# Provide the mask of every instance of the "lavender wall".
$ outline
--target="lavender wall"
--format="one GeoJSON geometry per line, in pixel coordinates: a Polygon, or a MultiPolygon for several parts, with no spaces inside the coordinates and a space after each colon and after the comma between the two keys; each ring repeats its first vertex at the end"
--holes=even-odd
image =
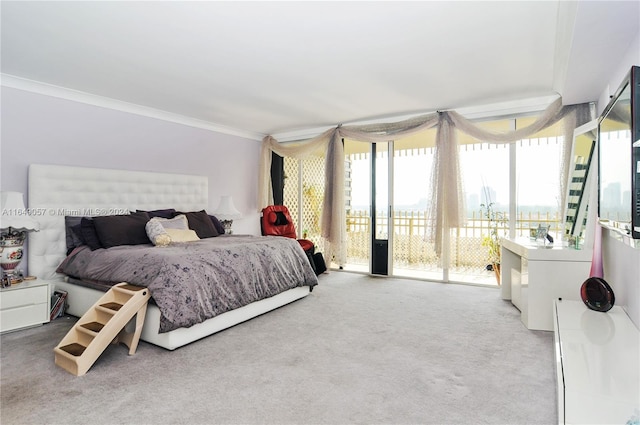
{"type": "Polygon", "coordinates": [[[260,142],[138,115],[6,87],[2,87],[1,95],[0,190],[23,192],[27,203],[28,164],[35,163],[203,175],[209,178],[209,211],[216,208],[221,195],[232,194],[235,205],[243,214],[243,218],[234,221],[234,232],[239,233],[260,234],[256,202],[260,142]]]}

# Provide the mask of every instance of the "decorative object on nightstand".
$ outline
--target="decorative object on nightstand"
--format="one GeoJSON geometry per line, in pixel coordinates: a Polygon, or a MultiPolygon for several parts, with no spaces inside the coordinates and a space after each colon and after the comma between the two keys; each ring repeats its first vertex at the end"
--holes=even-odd
{"type": "Polygon", "coordinates": [[[23,247],[27,232],[39,230],[39,224],[29,216],[28,211],[24,205],[22,193],[16,192],[0,192],[0,203],[1,207],[0,226],[0,265],[2,269],[2,284],[20,283],[23,279],[22,272],[16,268],[21,262],[23,255],[23,247]]]}
{"type": "Polygon", "coordinates": [[[225,234],[232,234],[232,225],[233,219],[240,218],[242,215],[235,207],[231,196],[227,195],[223,195],[217,208],[214,212],[215,216],[221,221],[221,223],[225,230],[225,234]]]}

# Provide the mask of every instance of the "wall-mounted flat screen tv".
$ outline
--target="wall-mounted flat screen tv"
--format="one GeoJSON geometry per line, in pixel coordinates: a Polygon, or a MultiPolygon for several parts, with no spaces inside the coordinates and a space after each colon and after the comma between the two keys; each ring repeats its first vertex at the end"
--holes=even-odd
{"type": "Polygon", "coordinates": [[[598,210],[600,222],[610,227],[616,228],[636,239],[640,239],[640,85],[640,67],[634,66],[620,86],[600,117],[598,141],[599,149],[599,199],[598,210]]]}

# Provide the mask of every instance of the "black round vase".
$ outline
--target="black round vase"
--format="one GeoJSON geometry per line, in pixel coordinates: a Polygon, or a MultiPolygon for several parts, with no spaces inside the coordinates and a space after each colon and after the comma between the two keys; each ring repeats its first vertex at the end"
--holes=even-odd
{"type": "Polygon", "coordinates": [[[607,312],[612,308],[615,302],[615,296],[610,286],[603,278],[597,277],[590,277],[581,285],[581,297],[586,306],[590,309],[601,312],[607,312]]]}

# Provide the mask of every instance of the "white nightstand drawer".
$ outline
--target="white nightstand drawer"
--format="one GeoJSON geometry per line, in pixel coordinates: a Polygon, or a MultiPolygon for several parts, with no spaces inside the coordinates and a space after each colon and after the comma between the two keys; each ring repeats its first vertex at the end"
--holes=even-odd
{"type": "Polygon", "coordinates": [[[0,311],[0,318],[1,328],[3,332],[25,327],[42,324],[49,321],[47,304],[35,304],[26,306],[0,311]]]}
{"type": "Polygon", "coordinates": [[[2,288],[0,291],[0,332],[10,331],[49,322],[49,282],[45,280],[38,279],[30,281],[26,281],[8,288],[2,288]]]}
{"type": "Polygon", "coordinates": [[[0,294],[0,308],[4,313],[4,310],[22,307],[32,306],[33,305],[47,303],[48,301],[49,294],[47,285],[39,285],[41,286],[36,286],[24,288],[13,288],[9,290],[3,290],[0,294]]]}

